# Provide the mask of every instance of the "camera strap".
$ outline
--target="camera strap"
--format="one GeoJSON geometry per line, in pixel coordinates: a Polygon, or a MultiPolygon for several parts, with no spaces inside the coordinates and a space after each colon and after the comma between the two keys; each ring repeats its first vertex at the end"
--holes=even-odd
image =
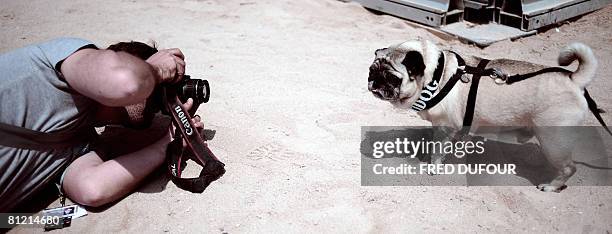
{"type": "Polygon", "coordinates": [[[0,123],[0,146],[43,151],[51,149],[60,150],[69,148],[86,142],[95,136],[95,132],[93,129],[78,131],[67,131],[45,132],[37,131],[22,127],[10,125],[4,123],[0,123]]]}
{"type": "Polygon", "coordinates": [[[202,136],[194,126],[190,114],[185,110],[176,94],[171,90],[164,88],[162,91],[164,106],[170,115],[173,123],[176,128],[174,139],[168,146],[166,153],[166,160],[168,169],[172,182],[180,188],[195,193],[201,193],[208,187],[210,183],[218,179],[225,173],[224,164],[216,157],[208,147],[202,136]],[[181,174],[186,164],[187,156],[203,167],[198,178],[182,178],[181,174]],[[183,138],[187,144],[186,151],[183,146],[183,138]]]}

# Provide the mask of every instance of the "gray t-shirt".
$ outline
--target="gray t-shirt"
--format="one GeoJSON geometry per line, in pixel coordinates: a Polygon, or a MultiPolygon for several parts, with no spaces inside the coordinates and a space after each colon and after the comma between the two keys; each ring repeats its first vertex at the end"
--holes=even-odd
{"type": "MultiPolygon", "coordinates": [[[[74,38],[60,38],[10,51],[0,55],[0,122],[43,132],[68,131],[93,127],[93,119],[98,106],[96,102],[78,93],[67,84],[61,77],[58,64],[80,48],[93,45],[90,41],[74,38]]],[[[44,151],[20,149],[0,145],[0,213],[8,211],[21,201],[27,202],[27,198],[59,175],[82,146],[61,150],[48,150],[44,151]]]]}

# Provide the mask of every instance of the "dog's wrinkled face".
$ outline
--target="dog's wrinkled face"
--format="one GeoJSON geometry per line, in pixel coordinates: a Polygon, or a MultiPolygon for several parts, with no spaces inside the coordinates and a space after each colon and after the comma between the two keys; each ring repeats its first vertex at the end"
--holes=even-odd
{"type": "Polygon", "coordinates": [[[389,102],[395,105],[404,106],[415,101],[418,97],[419,92],[423,85],[423,76],[425,68],[422,53],[416,50],[406,50],[394,48],[386,48],[376,50],[375,55],[375,59],[373,63],[370,67],[368,81],[368,90],[372,92],[376,97],[389,102]]]}

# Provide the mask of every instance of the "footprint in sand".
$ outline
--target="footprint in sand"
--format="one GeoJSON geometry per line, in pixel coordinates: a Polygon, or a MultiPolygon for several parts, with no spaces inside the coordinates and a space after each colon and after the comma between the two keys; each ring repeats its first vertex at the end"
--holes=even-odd
{"type": "Polygon", "coordinates": [[[252,160],[262,160],[260,159],[275,161],[284,161],[295,157],[295,152],[287,149],[283,146],[277,142],[272,142],[267,144],[260,146],[251,151],[246,157],[252,160]]]}

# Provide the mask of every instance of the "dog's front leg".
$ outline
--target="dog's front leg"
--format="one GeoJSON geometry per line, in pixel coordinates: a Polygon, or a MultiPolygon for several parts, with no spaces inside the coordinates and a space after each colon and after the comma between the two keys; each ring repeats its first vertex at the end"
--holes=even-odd
{"type": "MultiPolygon", "coordinates": [[[[432,142],[436,143],[440,143],[442,144],[445,142],[454,140],[453,139],[453,132],[454,132],[451,128],[447,127],[434,127],[432,142]]],[[[430,149],[428,150],[432,150],[431,155],[431,163],[434,164],[438,165],[443,164],[444,161],[447,155],[443,153],[436,149],[430,149]]]]}

